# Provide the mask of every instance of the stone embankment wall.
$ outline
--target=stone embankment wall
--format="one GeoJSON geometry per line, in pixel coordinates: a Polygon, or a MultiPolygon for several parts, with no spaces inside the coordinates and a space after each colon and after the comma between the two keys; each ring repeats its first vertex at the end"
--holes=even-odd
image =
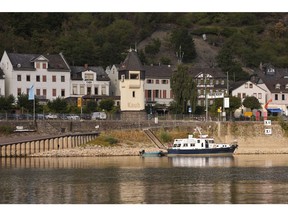
{"type": "Polygon", "coordinates": [[[265,126],[263,122],[224,122],[226,123],[221,123],[220,130],[217,131],[217,136],[215,136],[216,140],[226,142],[230,142],[236,140],[239,146],[235,154],[288,154],[288,139],[280,125],[276,122],[272,122],[272,126],[265,126]],[[265,134],[265,129],[271,129],[272,134],[265,134]]]}

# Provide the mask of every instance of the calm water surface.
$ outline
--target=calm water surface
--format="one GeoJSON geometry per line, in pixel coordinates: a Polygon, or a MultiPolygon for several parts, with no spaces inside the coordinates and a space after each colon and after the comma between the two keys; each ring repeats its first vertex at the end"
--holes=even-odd
{"type": "Polygon", "coordinates": [[[140,204],[144,203],[151,204],[270,204],[274,203],[281,204],[288,204],[288,155],[238,155],[231,157],[164,157],[160,158],[120,157],[72,158],[0,158],[0,204],[140,204]]]}

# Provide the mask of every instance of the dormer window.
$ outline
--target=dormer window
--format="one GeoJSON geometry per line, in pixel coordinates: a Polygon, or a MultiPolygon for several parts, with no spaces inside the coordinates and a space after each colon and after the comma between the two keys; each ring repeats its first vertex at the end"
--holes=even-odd
{"type": "Polygon", "coordinates": [[[275,89],[280,89],[280,84],[279,83],[275,85],[275,89]]]}
{"type": "Polygon", "coordinates": [[[37,57],[30,60],[30,61],[34,63],[34,67],[37,69],[46,69],[48,68],[48,64],[49,60],[45,57],[41,55],[37,57]]]}
{"type": "Polygon", "coordinates": [[[90,73],[85,73],[84,77],[85,81],[93,81],[94,79],[94,74],[90,73]]]}

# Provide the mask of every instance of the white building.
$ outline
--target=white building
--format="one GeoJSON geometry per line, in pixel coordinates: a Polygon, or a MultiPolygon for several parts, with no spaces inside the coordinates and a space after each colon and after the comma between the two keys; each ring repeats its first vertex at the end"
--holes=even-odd
{"type": "Polygon", "coordinates": [[[150,104],[150,105],[154,106],[156,104],[162,105],[164,109],[170,105],[170,102],[174,101],[173,100],[173,96],[171,88],[171,80],[170,82],[173,72],[173,71],[170,65],[157,65],[153,66],[144,66],[145,72],[145,84],[144,82],[145,95],[146,105],[150,104]]]}
{"type": "Polygon", "coordinates": [[[96,67],[92,66],[92,67],[85,64],[84,67],[78,66],[71,66],[71,97],[82,97],[86,95],[89,96],[109,96],[109,90],[110,80],[109,78],[102,67],[96,67]]]}
{"type": "Polygon", "coordinates": [[[111,68],[108,66],[105,71],[110,79],[110,83],[109,94],[111,96],[120,96],[120,90],[119,83],[120,85],[119,78],[119,67],[117,65],[113,65],[111,68]]]}
{"type": "Polygon", "coordinates": [[[121,98],[120,107],[121,111],[144,111],[145,109],[144,83],[145,77],[145,71],[143,66],[136,52],[131,49],[123,63],[120,67],[119,71],[120,87],[120,94],[121,98]]]}
{"type": "MultiPolygon", "coordinates": [[[[234,88],[232,88],[232,90],[231,95],[237,97],[241,99],[241,103],[243,103],[243,102],[246,97],[250,97],[253,96],[258,99],[258,100],[262,107],[262,115],[267,112],[265,108],[264,107],[267,102],[267,96],[269,93],[269,91],[267,91],[267,88],[263,88],[264,86],[261,87],[250,81],[245,81],[247,82],[242,82],[234,83],[234,88]]],[[[235,111],[235,116],[238,117],[247,111],[245,107],[243,106],[239,108],[239,109],[235,111]]]]}
{"type": "Polygon", "coordinates": [[[1,60],[0,66],[5,75],[5,95],[7,96],[11,94],[17,98],[18,95],[24,94],[28,94],[31,86],[34,86],[34,93],[37,98],[44,100],[52,100],[58,97],[65,98],[70,96],[70,68],[62,54],[49,54],[45,55],[37,54],[30,54],[8,53],[5,50],[1,60]]]}
{"type": "Polygon", "coordinates": [[[253,96],[256,98],[257,98],[261,105],[265,105],[267,101],[267,94],[268,94],[267,90],[266,90],[255,84],[250,81],[246,81],[248,82],[245,82],[238,87],[232,90],[232,91],[231,95],[237,97],[241,99],[241,102],[243,102],[246,97],[249,96],[249,97],[253,96]]]}
{"type": "Polygon", "coordinates": [[[5,96],[5,76],[2,69],[0,67],[0,96],[5,96]]]}

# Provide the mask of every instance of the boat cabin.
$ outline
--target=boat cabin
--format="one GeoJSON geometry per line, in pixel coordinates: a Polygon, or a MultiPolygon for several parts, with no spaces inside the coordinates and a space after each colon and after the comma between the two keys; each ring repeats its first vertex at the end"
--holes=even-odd
{"type": "Polygon", "coordinates": [[[203,135],[198,138],[194,138],[193,135],[188,135],[188,138],[182,139],[175,139],[172,148],[175,149],[197,149],[216,148],[223,148],[231,146],[228,144],[217,144],[214,142],[214,138],[208,138],[207,135],[203,135]]]}

